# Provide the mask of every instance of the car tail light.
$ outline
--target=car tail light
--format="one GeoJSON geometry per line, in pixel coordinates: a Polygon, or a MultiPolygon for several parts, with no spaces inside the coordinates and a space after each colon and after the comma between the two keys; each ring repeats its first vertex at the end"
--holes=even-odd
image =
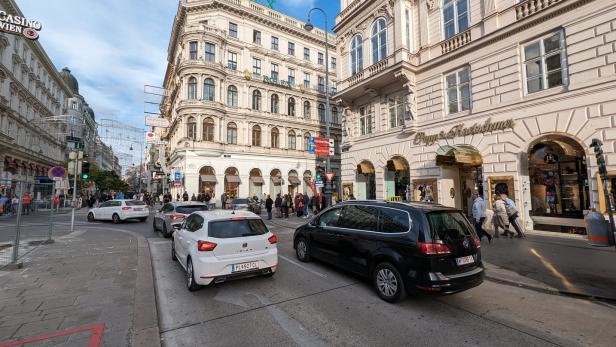
{"type": "Polygon", "coordinates": [[[172,221],[181,220],[179,219],[184,219],[185,217],[184,215],[178,214],[174,214],[170,216],[170,218],[172,221]]]}
{"type": "Polygon", "coordinates": [[[277,236],[275,235],[273,235],[269,237],[268,240],[270,243],[271,244],[276,244],[277,242],[277,236]]]}
{"type": "Polygon", "coordinates": [[[212,251],[216,248],[217,244],[212,242],[204,241],[199,240],[197,245],[198,251],[212,251]]]}
{"type": "Polygon", "coordinates": [[[476,248],[480,248],[481,246],[481,240],[479,239],[474,239],[476,247],[476,248]]]}
{"type": "Polygon", "coordinates": [[[124,211],[131,210],[131,207],[125,206],[127,207],[122,207],[123,212],[124,211]]]}
{"type": "Polygon", "coordinates": [[[240,221],[245,220],[248,218],[244,217],[232,217],[231,220],[236,221],[240,221]]]}
{"type": "Polygon", "coordinates": [[[419,244],[418,242],[419,249],[421,254],[428,255],[439,255],[450,254],[451,252],[447,245],[440,243],[430,243],[420,242],[419,244]]]}

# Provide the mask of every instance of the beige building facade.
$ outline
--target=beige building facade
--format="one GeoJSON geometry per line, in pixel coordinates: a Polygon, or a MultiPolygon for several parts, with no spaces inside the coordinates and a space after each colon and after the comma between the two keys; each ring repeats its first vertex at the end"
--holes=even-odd
{"type": "Polygon", "coordinates": [[[597,165],[590,143],[593,138],[603,140],[608,170],[616,170],[616,2],[600,0],[393,0],[389,1],[343,0],[335,29],[339,57],[337,102],[343,108],[342,183],[345,193],[362,199],[399,197],[403,199],[434,201],[469,211],[472,190],[480,190],[491,205],[495,192],[507,192],[517,205],[525,228],[581,233],[583,213],[592,207],[604,209],[604,199],[598,194],[597,165]]]}
{"type": "MultiPolygon", "coordinates": [[[[318,167],[324,167],[323,158],[309,153],[310,137],[325,136],[325,123],[327,116],[325,105],[325,78],[326,64],[330,65],[330,80],[335,81],[336,61],[335,55],[330,55],[330,61],[325,61],[325,34],[322,30],[305,31],[303,22],[248,0],[188,0],[180,3],[173,27],[168,52],[169,63],[164,82],[166,93],[161,112],[171,123],[170,128],[156,130],[167,147],[165,165],[172,173],[180,173],[181,182],[170,189],[173,195],[186,191],[189,195],[209,192],[219,198],[224,191],[230,196],[245,197],[304,192],[310,195],[318,167]]],[[[338,145],[341,140],[339,109],[334,106],[331,110],[332,136],[338,145]]],[[[334,171],[340,173],[339,149],[332,160],[334,171]]],[[[330,34],[330,52],[334,52],[335,37],[330,34]]]]}

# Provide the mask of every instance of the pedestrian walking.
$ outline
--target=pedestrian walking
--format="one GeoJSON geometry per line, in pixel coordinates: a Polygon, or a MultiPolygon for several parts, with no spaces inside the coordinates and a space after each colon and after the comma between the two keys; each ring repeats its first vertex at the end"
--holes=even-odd
{"type": "Polygon", "coordinates": [[[221,199],[222,209],[226,209],[227,208],[226,201],[227,196],[226,192],[223,192],[221,196],[221,199]]]}
{"type": "Polygon", "coordinates": [[[519,214],[517,207],[512,199],[511,200],[505,192],[501,196],[503,201],[504,201],[508,217],[509,222],[514,228],[517,234],[515,237],[518,238],[524,238],[525,236],[522,230],[517,221],[519,214]]]}
{"type": "Polygon", "coordinates": [[[22,200],[23,208],[23,212],[27,215],[29,215],[31,210],[32,198],[31,194],[28,192],[23,196],[22,200]]]}
{"type": "Polygon", "coordinates": [[[185,191],[183,195],[182,196],[182,200],[186,202],[187,201],[189,201],[189,196],[187,192],[185,191]]]}
{"type": "Polygon", "coordinates": [[[302,197],[303,212],[304,218],[308,218],[308,216],[309,200],[310,200],[307,194],[303,194],[302,197]]]}
{"type": "Polygon", "coordinates": [[[303,205],[303,198],[301,193],[299,193],[296,199],[295,206],[296,213],[297,217],[301,218],[303,215],[304,208],[303,205]]]}
{"type": "Polygon", "coordinates": [[[274,205],[276,209],[277,213],[279,213],[279,216],[278,214],[277,218],[281,218],[283,217],[282,204],[282,200],[281,195],[282,194],[278,193],[274,202],[274,205]]]}
{"type": "Polygon", "coordinates": [[[271,199],[270,195],[267,195],[265,202],[265,206],[267,211],[267,220],[271,220],[272,218],[272,210],[274,203],[275,202],[271,199]]]}
{"type": "Polygon", "coordinates": [[[489,243],[491,243],[492,237],[483,227],[483,223],[485,222],[486,218],[486,203],[482,196],[479,192],[475,191],[473,195],[472,215],[474,219],[475,223],[475,229],[480,241],[485,235],[488,239],[489,243]]]}
{"type": "Polygon", "coordinates": [[[508,237],[510,233],[509,230],[509,221],[506,209],[505,203],[502,199],[501,195],[496,194],[494,204],[494,223],[495,237],[498,238],[499,236],[499,227],[503,229],[504,231],[502,235],[508,237]]]}

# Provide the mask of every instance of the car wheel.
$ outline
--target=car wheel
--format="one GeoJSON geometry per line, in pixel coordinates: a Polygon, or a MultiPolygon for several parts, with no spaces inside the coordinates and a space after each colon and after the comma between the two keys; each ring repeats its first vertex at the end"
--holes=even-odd
{"type": "Polygon", "coordinates": [[[168,231],[166,226],[166,222],[165,224],[164,222],[163,227],[162,233],[165,238],[167,238],[171,237],[171,235],[168,231]]]}
{"type": "Polygon", "coordinates": [[[173,261],[177,261],[177,257],[175,251],[174,244],[174,240],[172,240],[171,249],[171,257],[173,261]]]}
{"type": "Polygon", "coordinates": [[[397,302],[402,300],[406,297],[406,293],[403,279],[399,272],[391,263],[383,262],[376,266],[373,272],[373,282],[378,295],[382,299],[389,302],[397,302]]]}
{"type": "Polygon", "coordinates": [[[306,239],[303,237],[299,237],[296,243],[296,256],[300,261],[304,262],[308,262],[311,258],[309,252],[308,245],[306,239]]]}
{"type": "Polygon", "coordinates": [[[115,224],[119,224],[121,222],[120,218],[118,214],[113,214],[112,219],[113,223],[115,224]]]}
{"type": "Polygon", "coordinates": [[[196,283],[194,279],[194,271],[192,262],[190,258],[188,258],[187,261],[187,287],[190,292],[198,290],[201,286],[197,284],[196,283]]]}
{"type": "Polygon", "coordinates": [[[89,222],[93,222],[95,221],[94,214],[91,212],[89,212],[87,216],[87,221],[89,222]]]}
{"type": "Polygon", "coordinates": [[[147,219],[147,217],[143,217],[145,218],[140,218],[140,222],[145,222],[147,219]]]}

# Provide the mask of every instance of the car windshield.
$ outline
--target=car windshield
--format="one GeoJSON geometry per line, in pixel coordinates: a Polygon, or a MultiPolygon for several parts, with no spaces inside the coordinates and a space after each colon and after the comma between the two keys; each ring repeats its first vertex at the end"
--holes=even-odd
{"type": "Polygon", "coordinates": [[[208,236],[214,238],[223,238],[221,239],[263,235],[269,231],[261,219],[241,219],[239,220],[233,220],[213,221],[209,223],[208,230],[208,236]]]}
{"type": "Polygon", "coordinates": [[[248,204],[248,199],[236,199],[232,200],[232,205],[235,205],[248,204]]]}
{"type": "Polygon", "coordinates": [[[208,209],[206,205],[189,205],[185,206],[178,206],[176,207],[176,211],[177,213],[186,214],[191,214],[192,212],[199,211],[207,211],[208,209]]]}
{"type": "Polygon", "coordinates": [[[454,211],[441,211],[437,212],[432,212],[427,214],[431,229],[431,235],[434,240],[440,240],[446,242],[450,240],[460,239],[461,238],[472,235],[472,228],[468,221],[460,212],[454,211]]]}
{"type": "Polygon", "coordinates": [[[146,205],[146,203],[142,201],[136,200],[132,201],[127,201],[125,202],[127,206],[141,206],[146,205]]]}

